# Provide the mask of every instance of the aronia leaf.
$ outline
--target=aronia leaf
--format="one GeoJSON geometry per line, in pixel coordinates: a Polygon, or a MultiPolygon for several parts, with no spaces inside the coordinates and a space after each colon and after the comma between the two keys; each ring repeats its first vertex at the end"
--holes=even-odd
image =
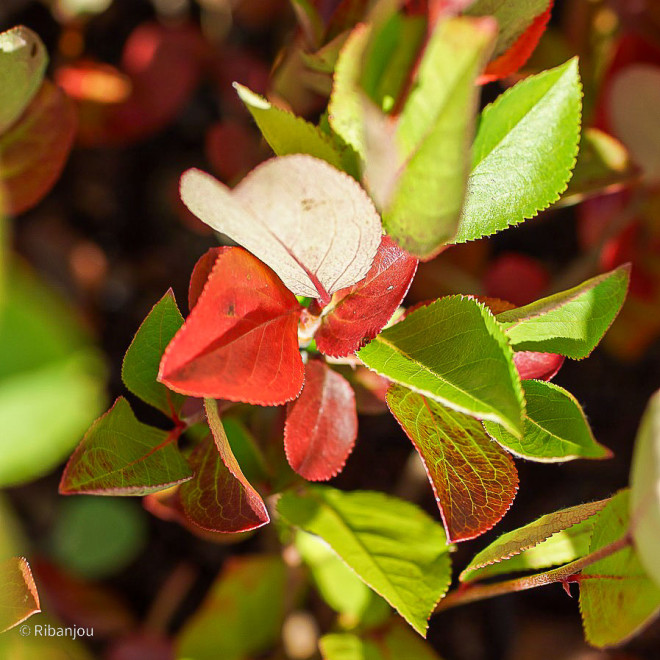
{"type": "Polygon", "coordinates": [[[20,624],[34,614],[41,611],[39,597],[34,579],[27,560],[22,557],[14,557],[0,562],[0,583],[2,587],[0,591],[0,634],[20,624]]]}
{"type": "Polygon", "coordinates": [[[502,518],[511,505],[517,491],[518,477],[513,460],[488,437],[479,421],[464,414],[454,411],[401,386],[393,385],[387,395],[388,406],[414,445],[422,460],[432,485],[448,537],[449,542],[469,540],[489,530],[502,518]]]}
{"type": "Polygon", "coordinates": [[[192,474],[185,460],[176,447],[177,431],[169,433],[139,422],[134,415],[128,402],[121,396],[109,411],[93,424],[70,459],[63,473],[59,488],[60,494],[129,495],[145,495],[183,482],[191,478],[192,474]]]}
{"type": "Polygon", "coordinates": [[[294,294],[317,298],[325,305],[333,293],[357,282],[367,274],[381,240],[380,220],[371,201],[355,180],[322,161],[307,155],[295,154],[269,160],[255,169],[232,191],[209,175],[197,170],[188,170],[181,178],[181,196],[187,207],[205,223],[236,241],[273,269],[294,294]]]}
{"type": "Polygon", "coordinates": [[[231,248],[225,246],[212,248],[199,258],[194,267],[190,278],[188,294],[188,308],[190,312],[195,306],[210,276],[218,256],[231,248]]]}
{"type": "Polygon", "coordinates": [[[297,323],[301,307],[293,295],[267,266],[241,248],[230,248],[217,258],[208,281],[198,301],[181,329],[167,347],[160,366],[159,381],[176,391],[193,396],[243,401],[263,405],[278,405],[296,397],[302,388],[304,369],[298,348],[297,323]]]}
{"type": "Polygon", "coordinates": [[[528,351],[520,351],[514,353],[514,363],[522,380],[538,379],[547,381],[552,379],[558,372],[563,364],[564,360],[564,356],[552,353],[547,353],[528,351]]]}

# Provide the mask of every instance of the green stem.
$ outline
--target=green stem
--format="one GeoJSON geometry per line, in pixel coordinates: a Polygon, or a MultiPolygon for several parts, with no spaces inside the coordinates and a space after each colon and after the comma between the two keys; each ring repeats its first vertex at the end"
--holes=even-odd
{"type": "Polygon", "coordinates": [[[489,584],[464,584],[448,594],[436,607],[435,613],[449,609],[467,603],[477,601],[558,582],[567,582],[585,568],[627,547],[631,542],[631,537],[627,534],[621,538],[575,561],[553,570],[540,574],[489,584]]]}

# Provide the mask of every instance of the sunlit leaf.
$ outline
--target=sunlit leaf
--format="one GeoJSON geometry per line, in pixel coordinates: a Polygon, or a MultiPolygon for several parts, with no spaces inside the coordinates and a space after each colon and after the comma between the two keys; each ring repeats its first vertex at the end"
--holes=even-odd
{"type": "Polygon", "coordinates": [[[505,448],[517,456],[540,462],[559,462],[582,458],[598,459],[611,457],[611,452],[596,441],[580,404],[568,391],[554,384],[538,380],[526,380],[522,382],[526,403],[522,436],[517,438],[497,424],[485,420],[484,426],[489,435],[505,448]]]}
{"type": "Polygon", "coordinates": [[[290,491],[282,496],[278,503],[278,511],[287,522],[322,538],[364,582],[387,600],[420,634],[424,635],[428,625],[428,619],[436,604],[445,593],[450,581],[450,565],[445,536],[442,527],[413,505],[401,500],[375,492],[343,492],[327,487],[313,486],[300,495],[290,491]]]}
{"type": "Polygon", "coordinates": [[[504,515],[511,505],[517,491],[518,483],[517,471],[511,457],[491,440],[478,420],[445,407],[410,390],[396,385],[388,390],[387,401],[390,409],[414,445],[422,459],[438,503],[449,541],[461,541],[474,538],[492,528],[504,515]]]}
{"type": "Polygon", "coordinates": [[[472,171],[468,180],[467,194],[458,230],[453,241],[459,243],[484,237],[533,217],[558,199],[567,187],[578,151],[581,115],[581,87],[576,60],[571,60],[564,65],[528,78],[509,89],[483,111],[473,147],[472,171]]]}
{"type": "Polygon", "coordinates": [[[397,246],[388,236],[384,236],[371,268],[364,279],[351,287],[338,292],[333,299],[329,312],[324,314],[315,336],[317,347],[322,353],[336,357],[350,355],[376,336],[391,318],[406,294],[417,269],[417,260],[397,246]]]}
{"type": "Polygon", "coordinates": [[[127,388],[134,394],[172,418],[176,418],[185,398],[171,391],[157,381],[159,366],[163,354],[168,344],[183,324],[183,320],[171,288],[152,309],[138,330],[125,355],[122,367],[122,379],[127,388]]]}
{"type": "Polygon", "coordinates": [[[194,396],[244,401],[264,405],[277,405],[296,397],[302,389],[304,370],[298,347],[297,324],[301,307],[292,293],[288,291],[274,272],[242,248],[231,248],[217,258],[209,279],[198,301],[181,329],[167,347],[160,366],[159,380],[173,390],[194,396]]]}
{"type": "MultiPolygon", "coordinates": [[[[543,568],[556,562],[558,558],[548,551],[548,559],[552,563],[540,565],[538,561],[520,562],[515,565],[509,560],[526,554],[530,549],[538,548],[558,534],[576,527],[580,523],[591,518],[607,504],[609,499],[563,509],[543,516],[531,523],[513,531],[505,533],[476,555],[460,575],[460,580],[466,582],[516,570],[521,570],[520,563],[527,568],[543,568]]],[[[577,556],[570,556],[562,560],[566,562],[574,560],[577,556]]],[[[592,518],[588,531],[593,528],[594,521],[592,518]]],[[[586,545],[588,549],[589,538],[587,535],[586,545]]]]}
{"type": "Polygon", "coordinates": [[[528,305],[497,314],[497,321],[501,324],[515,349],[557,353],[575,359],[581,359],[588,356],[599,342],[617,315],[625,299],[630,275],[630,266],[623,266],[615,270],[595,277],[571,289],[539,300],[528,305]]]}
{"type": "MultiPolygon", "coordinates": [[[[660,588],[645,571],[633,546],[629,546],[585,568],[580,575],[580,607],[587,641],[594,646],[601,648],[622,643],[648,624],[660,610],[660,588]]],[[[614,496],[606,508],[598,516],[591,538],[590,553],[622,538],[628,532],[630,502],[629,491],[625,490],[614,496]]]]}
{"type": "Polygon", "coordinates": [[[516,435],[521,431],[522,393],[518,376],[512,361],[513,354],[504,336],[488,310],[475,300],[458,296],[440,299],[409,314],[404,320],[385,330],[370,343],[358,352],[358,356],[369,368],[386,377],[459,412],[463,412],[480,419],[488,419],[502,424],[516,435]]]}
{"type": "Polygon", "coordinates": [[[14,557],[0,562],[0,583],[2,587],[0,591],[0,634],[21,623],[34,614],[40,611],[39,595],[27,560],[22,557],[14,557]]]}
{"type": "Polygon", "coordinates": [[[167,432],[139,422],[134,415],[128,402],[121,396],[109,411],[93,424],[70,459],[63,474],[59,489],[61,494],[83,493],[101,495],[143,495],[163,489],[191,478],[192,474],[185,460],[176,447],[177,431],[167,432]]]}
{"type": "Polygon", "coordinates": [[[236,241],[273,269],[291,291],[297,295],[319,298],[322,303],[327,303],[333,293],[362,279],[370,268],[381,239],[380,220],[366,194],[352,178],[322,161],[307,155],[295,154],[270,160],[253,170],[233,191],[200,170],[188,170],[181,179],[181,197],[190,210],[208,225],[236,241]]]}

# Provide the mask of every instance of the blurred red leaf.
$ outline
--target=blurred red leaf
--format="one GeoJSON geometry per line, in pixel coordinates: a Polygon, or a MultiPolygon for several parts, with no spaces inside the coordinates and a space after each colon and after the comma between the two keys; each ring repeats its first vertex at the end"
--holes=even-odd
{"type": "Polygon", "coordinates": [[[298,474],[311,481],[326,481],[341,472],[354,446],[357,435],[358,424],[354,391],[348,381],[320,360],[310,360],[305,367],[305,385],[298,399],[288,405],[284,435],[285,451],[290,465],[298,474]]]}
{"type": "Polygon", "coordinates": [[[0,137],[0,180],[6,213],[19,214],[36,205],[50,190],[58,179],[65,164],[74,140],[77,124],[75,108],[62,90],[48,81],[44,81],[39,91],[17,123],[0,137]]]}
{"type": "Polygon", "coordinates": [[[485,71],[478,79],[478,84],[485,84],[508,76],[519,70],[527,61],[532,54],[546,29],[551,16],[554,0],[550,0],[547,10],[535,18],[531,24],[507,51],[488,63],[485,71]]]}
{"type": "Polygon", "coordinates": [[[230,182],[244,175],[261,161],[261,153],[259,139],[255,132],[243,124],[233,120],[226,120],[212,125],[206,133],[205,144],[206,157],[217,176],[226,182],[230,182]]]}
{"type": "Polygon", "coordinates": [[[24,621],[32,615],[41,611],[38,592],[27,560],[22,557],[13,557],[0,563],[0,583],[3,587],[0,591],[0,634],[10,629],[24,621]]]}
{"type": "Polygon", "coordinates": [[[297,324],[301,308],[295,297],[269,268],[242,248],[230,248],[217,258],[209,279],[196,305],[166,350],[160,365],[159,380],[175,391],[194,396],[243,401],[260,405],[278,405],[295,398],[301,390],[304,378],[304,368],[298,347],[297,324]]]}
{"type": "Polygon", "coordinates": [[[352,374],[351,382],[355,392],[357,410],[360,414],[375,415],[381,414],[388,411],[386,401],[386,394],[390,384],[389,380],[363,366],[358,366],[352,374]]]}
{"type": "Polygon", "coordinates": [[[387,393],[387,401],[391,411],[420,454],[436,497],[449,542],[472,539],[489,530],[501,519],[509,508],[517,492],[518,480],[516,468],[511,456],[490,439],[479,421],[462,413],[451,410],[404,387],[393,385],[387,393]]]}
{"type": "Polygon", "coordinates": [[[522,380],[535,379],[550,381],[558,372],[564,362],[564,356],[550,353],[545,353],[526,351],[514,352],[514,363],[522,380]]]}
{"type": "Polygon", "coordinates": [[[318,348],[322,353],[337,357],[347,356],[353,353],[378,334],[390,319],[405,296],[416,272],[418,260],[397,246],[391,238],[385,236],[382,240],[370,269],[365,278],[356,284],[336,293],[333,301],[334,309],[322,317],[321,325],[315,335],[318,348]]]}
{"type": "Polygon", "coordinates": [[[514,253],[504,253],[493,261],[484,278],[484,285],[486,296],[503,299],[511,302],[516,306],[526,305],[540,297],[549,284],[549,275],[541,263],[534,259],[525,255],[514,253]]]}
{"type": "Polygon", "coordinates": [[[107,654],[107,660],[175,660],[176,655],[172,641],[164,636],[155,633],[147,632],[137,632],[118,641],[112,645],[107,654]]]}

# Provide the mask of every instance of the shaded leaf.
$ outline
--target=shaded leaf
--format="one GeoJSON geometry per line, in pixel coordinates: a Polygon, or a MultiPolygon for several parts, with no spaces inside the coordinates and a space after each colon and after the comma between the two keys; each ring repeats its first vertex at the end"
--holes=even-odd
{"type": "Polygon", "coordinates": [[[521,426],[522,392],[518,375],[512,361],[512,351],[489,311],[475,300],[459,296],[444,297],[412,312],[402,321],[384,331],[358,352],[359,359],[371,369],[384,376],[442,404],[480,419],[488,419],[502,424],[513,433],[519,433],[521,426]]]}
{"type": "Polygon", "coordinates": [[[188,293],[188,306],[190,312],[194,308],[211,274],[214,265],[219,255],[230,249],[229,247],[223,246],[222,247],[210,248],[196,263],[191,274],[188,293]]]}
{"type": "Polygon", "coordinates": [[[310,359],[305,368],[305,384],[299,397],[288,405],[284,434],[284,445],[289,464],[299,474],[310,481],[324,481],[336,476],[343,468],[354,446],[357,436],[358,424],[354,391],[348,381],[322,361],[310,359]]]}
{"type": "Polygon", "coordinates": [[[517,438],[497,424],[485,420],[484,426],[489,435],[505,448],[518,456],[540,462],[559,462],[582,458],[598,459],[611,457],[612,453],[596,441],[580,404],[571,393],[552,383],[536,380],[526,380],[522,383],[525,395],[526,404],[522,437],[517,438]]]}
{"type": "Polygon", "coordinates": [[[291,292],[287,290],[275,273],[253,256],[240,248],[230,248],[216,259],[209,279],[198,301],[181,329],[167,347],[160,366],[159,381],[176,391],[194,396],[243,401],[263,405],[277,405],[296,397],[302,388],[304,369],[298,348],[297,323],[301,307],[291,292]]]}
{"type": "Polygon", "coordinates": [[[183,319],[177,305],[171,288],[152,309],[139,328],[125,355],[122,367],[122,379],[125,385],[132,393],[170,417],[176,420],[184,401],[184,397],[169,390],[157,380],[160,362],[166,347],[183,324],[183,319]]]}
{"type": "Polygon", "coordinates": [[[549,381],[557,374],[564,362],[564,356],[551,353],[544,353],[528,351],[520,351],[514,353],[513,359],[521,380],[539,379],[549,381]]]}
{"type": "Polygon", "coordinates": [[[509,89],[483,111],[473,147],[472,171],[468,180],[467,193],[458,230],[452,242],[459,243],[484,237],[533,217],[558,199],[567,187],[577,157],[581,115],[581,87],[576,60],[571,60],[564,65],[528,78],[509,89]]]}
{"type": "Polygon", "coordinates": [[[413,279],[417,268],[417,260],[397,246],[390,237],[384,236],[371,268],[364,279],[351,287],[338,292],[333,299],[329,312],[322,316],[320,325],[314,336],[318,348],[322,353],[336,357],[349,356],[378,334],[390,319],[404,298],[413,279]]]}
{"type": "MultiPolygon", "coordinates": [[[[580,575],[580,606],[586,638],[589,643],[599,648],[615,645],[627,640],[650,622],[660,610],[660,588],[643,569],[634,546],[630,545],[621,550],[585,568],[580,575]]],[[[629,525],[629,491],[625,490],[614,496],[606,508],[598,514],[590,545],[590,553],[616,541],[627,533],[629,525]]]]}
{"type": "Polygon", "coordinates": [[[222,572],[213,584],[200,608],[189,618],[176,639],[177,652],[176,656],[193,660],[239,660],[256,655],[266,650],[278,640],[283,621],[287,587],[285,566],[279,557],[263,555],[249,556],[234,557],[226,561],[222,572]]]}
{"type": "Polygon", "coordinates": [[[177,429],[169,433],[139,422],[134,415],[129,403],[123,397],[119,397],[111,409],[92,425],[70,459],[63,473],[59,488],[60,494],[143,495],[163,489],[190,479],[192,474],[185,460],[176,447],[177,429]]]}
{"type": "MultiPolygon", "coordinates": [[[[533,548],[538,548],[557,534],[575,527],[580,523],[591,518],[605,507],[609,500],[601,500],[564,509],[542,516],[533,522],[515,530],[502,535],[483,550],[477,554],[459,576],[461,581],[467,582],[500,573],[511,572],[509,560],[520,555],[533,548]],[[496,571],[483,571],[494,564],[501,564],[496,571]]],[[[553,564],[535,565],[526,564],[527,568],[541,568],[553,564]]],[[[571,557],[563,561],[572,561],[578,557],[571,557]]],[[[588,529],[592,529],[594,520],[592,520],[588,529]]]]}
{"type": "Polygon", "coordinates": [[[415,506],[401,500],[375,492],[343,492],[327,487],[315,486],[307,489],[303,495],[288,491],[278,501],[278,511],[287,522],[322,538],[364,582],[382,596],[423,636],[426,632],[428,619],[436,604],[445,593],[450,581],[450,564],[444,532],[441,527],[415,506]]]}
{"type": "Polygon", "coordinates": [[[401,386],[393,385],[388,392],[387,401],[391,411],[416,448],[422,460],[433,488],[448,537],[449,542],[469,540],[491,529],[504,515],[511,505],[518,488],[518,475],[512,459],[488,437],[478,420],[445,407],[401,386]]]}
{"type": "Polygon", "coordinates": [[[341,155],[329,137],[316,126],[292,113],[272,105],[269,101],[253,92],[240,84],[234,83],[236,91],[256,122],[264,138],[277,156],[283,156],[291,154],[307,154],[330,164],[338,170],[343,169],[341,155]]]}
{"type": "Polygon", "coordinates": [[[21,623],[34,614],[41,611],[38,592],[27,560],[22,557],[14,557],[0,562],[0,583],[3,587],[0,591],[0,634],[21,623]]]}
{"type": "Polygon", "coordinates": [[[650,400],[641,422],[636,438],[630,478],[631,492],[630,499],[633,537],[640,560],[649,575],[660,585],[660,558],[658,554],[658,540],[660,536],[660,392],[656,392],[650,400]]]}
{"type": "Polygon", "coordinates": [[[37,34],[25,26],[18,26],[4,32],[0,33],[0,87],[3,91],[2,104],[0,108],[0,135],[4,133],[20,116],[35,96],[41,86],[48,61],[48,57],[43,43],[37,34]]]}
{"type": "Polygon", "coordinates": [[[213,437],[201,442],[194,450],[189,461],[195,476],[179,488],[178,495],[182,510],[191,522],[209,531],[229,533],[249,531],[269,523],[269,516],[262,499],[245,477],[233,453],[219,415],[216,402],[206,399],[205,404],[207,418],[213,437]]]}
{"type": "Polygon", "coordinates": [[[599,342],[617,315],[625,299],[630,275],[630,266],[623,266],[615,270],[595,277],[571,289],[539,300],[528,305],[498,314],[496,318],[503,327],[515,350],[552,352],[576,359],[587,357],[599,342]]]}
{"type": "Polygon", "coordinates": [[[181,197],[190,210],[211,227],[236,241],[277,272],[287,287],[297,295],[319,298],[324,305],[333,293],[362,279],[370,268],[381,239],[380,220],[366,194],[353,179],[322,161],[307,155],[295,154],[269,160],[252,171],[233,191],[211,177],[197,170],[188,170],[181,178],[181,197]]]}
{"type": "Polygon", "coordinates": [[[0,137],[0,182],[3,187],[3,204],[5,212],[15,215],[22,213],[37,204],[50,190],[61,174],[74,140],[77,124],[77,120],[74,106],[61,89],[45,80],[40,89],[18,122],[0,137]]]}

